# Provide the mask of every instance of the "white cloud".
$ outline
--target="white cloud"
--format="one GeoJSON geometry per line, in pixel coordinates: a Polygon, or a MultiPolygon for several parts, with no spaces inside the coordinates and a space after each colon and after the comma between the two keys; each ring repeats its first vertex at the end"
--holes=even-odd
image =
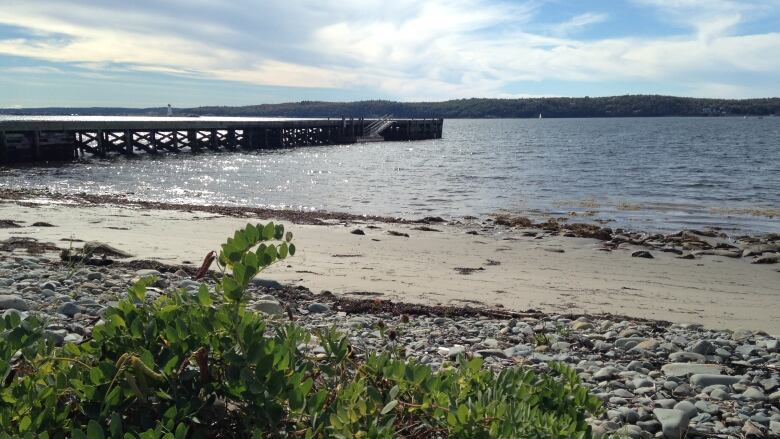
{"type": "Polygon", "coordinates": [[[607,21],[608,18],[608,14],[602,13],[585,13],[576,16],[566,21],[559,24],[554,27],[554,34],[564,36],[580,31],[595,24],[601,23],[607,21]]]}
{"type": "Polygon", "coordinates": [[[27,74],[40,74],[65,73],[60,69],[55,67],[49,66],[15,66],[11,67],[0,67],[0,72],[8,73],[27,74]]]}
{"type": "Polygon", "coordinates": [[[689,33],[666,37],[577,40],[577,32],[607,21],[608,15],[588,12],[552,26],[546,34],[531,32],[540,2],[491,2],[486,0],[396,1],[391,7],[379,0],[304,3],[279,1],[226,3],[206,0],[157,3],[145,10],[139,4],[94,1],[67,4],[50,1],[23,2],[0,0],[0,24],[23,28],[32,36],[0,39],[0,53],[72,65],[95,71],[95,75],[114,70],[153,72],[180,76],[209,78],[272,86],[370,89],[403,99],[442,99],[477,96],[515,96],[523,93],[507,92],[507,85],[521,81],[665,81],[720,84],[691,90],[734,93],[745,90],[708,77],[729,73],[749,72],[767,74],[780,70],[780,59],[775,53],[780,44],[780,33],[740,34],[734,31],[747,19],[766,10],[766,3],[720,0],[636,0],[637,4],[654,8],[662,17],[691,29],[689,33]]]}

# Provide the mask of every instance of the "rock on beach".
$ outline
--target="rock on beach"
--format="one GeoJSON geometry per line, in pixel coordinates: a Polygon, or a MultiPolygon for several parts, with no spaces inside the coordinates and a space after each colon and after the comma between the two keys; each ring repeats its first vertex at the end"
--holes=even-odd
{"type": "Polygon", "coordinates": [[[0,310],[13,309],[20,311],[26,311],[32,308],[30,303],[26,300],[22,298],[17,295],[9,294],[0,294],[0,310]]]}

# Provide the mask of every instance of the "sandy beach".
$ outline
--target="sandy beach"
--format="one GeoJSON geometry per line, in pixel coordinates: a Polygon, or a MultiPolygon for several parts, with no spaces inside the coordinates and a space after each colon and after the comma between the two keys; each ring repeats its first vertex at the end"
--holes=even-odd
{"type": "MultiPolygon", "coordinates": [[[[780,319],[776,319],[780,280],[778,265],[751,264],[748,260],[706,254],[691,260],[677,259],[675,254],[652,251],[653,259],[630,257],[641,246],[623,245],[607,253],[596,239],[551,236],[543,231],[501,227],[490,223],[430,224],[431,231],[420,230],[420,225],[323,217],[325,225],[283,223],[294,235],[300,252],[285,264],[278,264],[265,272],[264,277],[284,284],[303,285],[315,292],[328,291],[353,297],[379,298],[415,303],[496,307],[519,311],[530,309],[562,313],[614,314],[684,323],[695,323],[714,328],[763,330],[773,334],[780,333],[780,319]],[[352,233],[359,228],[365,235],[352,233]]],[[[0,229],[0,238],[31,237],[64,248],[81,246],[78,241],[101,241],[132,254],[135,259],[151,259],[165,263],[198,265],[209,250],[217,250],[226,237],[248,222],[265,222],[276,218],[260,218],[253,214],[243,218],[198,211],[154,210],[115,205],[32,204],[28,202],[6,201],[0,203],[0,218],[15,220],[21,227],[0,229]],[[55,227],[31,226],[41,220],[55,227]]]]}

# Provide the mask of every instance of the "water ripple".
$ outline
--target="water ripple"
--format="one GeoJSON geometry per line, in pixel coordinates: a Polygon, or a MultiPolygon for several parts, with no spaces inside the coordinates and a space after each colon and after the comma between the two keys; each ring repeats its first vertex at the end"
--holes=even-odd
{"type": "Polygon", "coordinates": [[[375,143],[253,152],[121,158],[55,166],[0,168],[0,186],[50,188],[62,192],[125,193],[141,199],[208,204],[227,204],[333,210],[411,217],[435,213],[445,216],[483,215],[502,210],[547,214],[596,212],[600,218],[612,219],[611,225],[663,230],[709,225],[747,232],[780,232],[777,214],[780,204],[780,118],[630,118],[616,119],[446,120],[443,139],[410,143],[375,143]]]}

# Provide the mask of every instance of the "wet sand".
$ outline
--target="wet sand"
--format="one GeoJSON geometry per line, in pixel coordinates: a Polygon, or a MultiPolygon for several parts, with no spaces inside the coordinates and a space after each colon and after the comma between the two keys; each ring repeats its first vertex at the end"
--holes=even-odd
{"type": "MultiPolygon", "coordinates": [[[[441,231],[422,231],[419,224],[392,223],[354,218],[335,218],[324,215],[323,225],[283,223],[294,233],[299,252],[296,256],[267,270],[262,276],[279,282],[306,286],[315,292],[328,291],[353,297],[380,298],[428,304],[461,305],[481,305],[519,311],[531,309],[568,313],[610,313],[644,318],[702,324],[708,327],[760,329],[780,334],[777,303],[780,298],[780,265],[752,265],[746,260],[707,255],[693,260],[676,259],[672,253],[652,252],[655,259],[631,258],[631,251],[640,247],[627,246],[610,252],[599,251],[600,243],[595,239],[548,236],[537,239],[523,234],[524,230],[489,226],[432,224],[428,227],[441,231]],[[366,235],[350,233],[359,227],[366,235]],[[389,232],[407,233],[409,237],[394,235],[389,232]]],[[[216,249],[234,230],[246,224],[267,221],[252,212],[241,213],[248,218],[226,216],[211,212],[163,210],[106,205],[87,206],[39,205],[9,201],[0,203],[0,218],[16,220],[21,227],[0,229],[0,238],[31,237],[65,248],[81,245],[66,240],[101,241],[133,254],[136,259],[153,259],[164,263],[199,265],[206,252],[216,249]],[[56,227],[31,226],[42,220],[56,227]]]]}

